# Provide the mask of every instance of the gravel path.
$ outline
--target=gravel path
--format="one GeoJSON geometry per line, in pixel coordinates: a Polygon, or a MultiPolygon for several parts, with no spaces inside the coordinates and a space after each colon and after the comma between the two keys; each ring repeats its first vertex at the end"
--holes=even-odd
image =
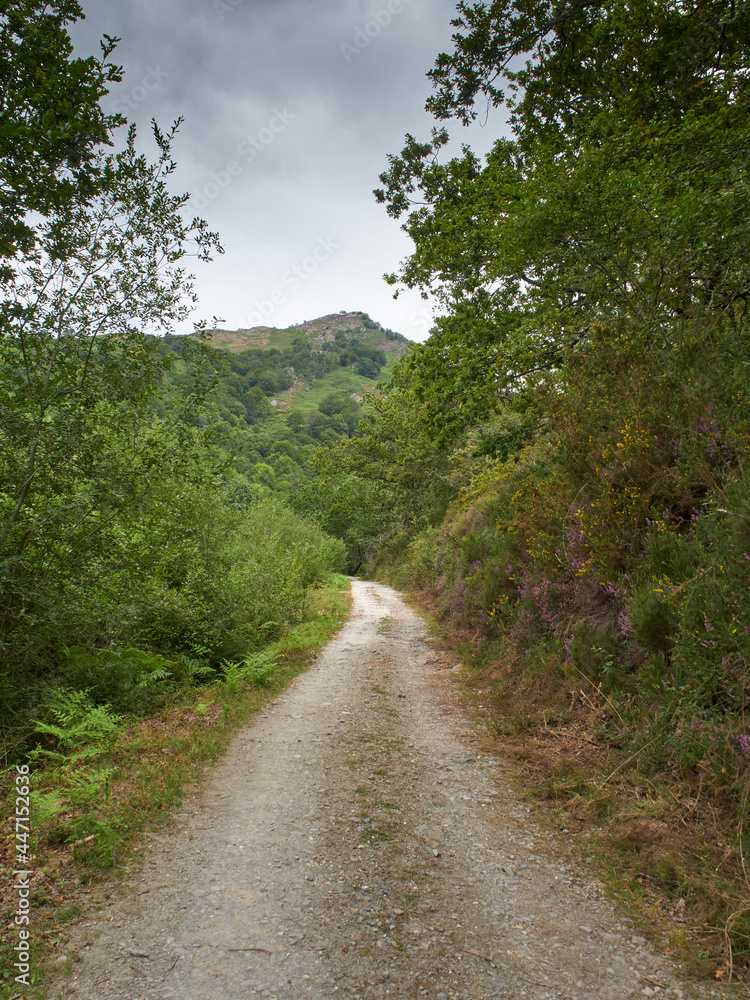
{"type": "Polygon", "coordinates": [[[671,967],[619,918],[586,877],[576,874],[553,836],[537,828],[504,777],[502,765],[474,749],[478,741],[450,677],[450,662],[433,649],[423,622],[388,587],[353,580],[354,607],[349,623],[313,666],[236,738],[198,797],[190,800],[168,832],[155,837],[150,859],[123,899],[78,924],[69,947],[83,957],[70,978],[56,985],[52,996],[128,1000],[236,1000],[252,997],[299,1000],[345,996],[363,998],[428,997],[432,1000],[501,998],[621,1000],[631,996],[682,996],[671,967]]]}

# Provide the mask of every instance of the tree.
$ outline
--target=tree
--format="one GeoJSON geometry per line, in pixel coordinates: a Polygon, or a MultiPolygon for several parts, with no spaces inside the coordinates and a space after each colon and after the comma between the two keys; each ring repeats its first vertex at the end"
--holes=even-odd
{"type": "Polygon", "coordinates": [[[374,361],[368,358],[360,358],[356,366],[356,373],[367,378],[374,379],[378,377],[380,373],[380,366],[374,361]]]}
{"type": "MultiPolygon", "coordinates": [[[[84,16],[76,0],[4,0],[0,5],[0,261],[11,260],[18,251],[28,251],[42,234],[48,233],[52,214],[93,197],[102,185],[101,162],[95,155],[96,148],[111,144],[111,131],[124,119],[104,114],[100,102],[110,83],[121,80],[120,68],[108,61],[117,40],[105,35],[101,58],[71,59],[73,47],[65,26],[84,16]]],[[[6,281],[11,275],[6,265],[2,273],[6,281]]]]}
{"type": "Polygon", "coordinates": [[[477,115],[477,100],[510,107],[513,140],[499,140],[483,164],[468,148],[445,164],[438,159],[449,138],[440,127],[426,143],[409,136],[401,154],[392,157],[376,195],[414,240],[415,251],[390,281],[437,292],[448,314],[422,356],[436,380],[424,390],[440,401],[431,412],[437,425],[451,391],[464,412],[491,407],[512,387],[565,364],[565,359],[596,331],[607,330],[613,338],[648,329],[646,342],[668,347],[708,329],[704,322],[730,326],[738,355],[747,358],[742,324],[750,285],[750,266],[742,249],[750,238],[750,224],[744,208],[750,130],[748,126],[750,17],[747,6],[663,0],[601,2],[573,0],[553,4],[542,0],[497,0],[491,3],[459,3],[454,52],[439,56],[431,75],[437,91],[427,104],[439,121],[454,117],[466,123],[477,115]]]}
{"type": "Polygon", "coordinates": [[[493,0],[479,3],[459,2],[453,53],[440,55],[429,75],[437,92],[426,105],[440,121],[456,116],[463,123],[477,118],[475,103],[480,95],[495,106],[508,105],[515,134],[525,141],[538,137],[564,144],[600,141],[616,122],[616,115],[625,113],[628,120],[670,119],[678,124],[687,108],[695,105],[712,106],[717,94],[727,96],[742,82],[750,38],[747,4],[706,0],[493,0]]]}
{"type": "MultiPolygon", "coordinates": [[[[373,496],[369,503],[376,503],[377,513],[351,512],[344,518],[348,532],[353,532],[362,551],[376,539],[408,530],[416,530],[439,521],[456,492],[447,480],[450,470],[447,452],[428,435],[419,399],[414,390],[412,366],[403,362],[396,366],[386,392],[372,399],[373,412],[362,420],[356,437],[333,442],[318,453],[317,465],[320,478],[335,492],[337,509],[343,511],[349,501],[341,499],[361,494],[373,496]],[[374,524],[378,528],[375,536],[366,533],[374,524]]],[[[334,534],[339,533],[326,521],[323,525],[334,534]]]]}
{"type": "Polygon", "coordinates": [[[382,484],[347,471],[327,467],[324,459],[314,481],[306,483],[290,494],[288,502],[294,510],[318,523],[326,533],[343,541],[346,547],[348,572],[357,573],[365,560],[368,550],[393,531],[393,492],[382,484]]]}
{"type": "Polygon", "coordinates": [[[155,419],[152,404],[165,392],[164,377],[178,357],[163,351],[155,334],[167,332],[189,314],[196,297],[182,263],[190,248],[203,260],[221,247],[203,220],[182,218],[187,196],[170,194],[171,146],[179,121],[168,134],[153,126],[158,155],[153,163],[137,152],[134,127],[128,131],[125,147],[118,154],[105,151],[118,120],[104,116],[97,103],[114,71],[93,60],[67,62],[71,47],[64,25],[81,14],[77,3],[43,4],[7,4],[1,27],[10,45],[4,54],[3,143],[20,128],[18,155],[3,145],[1,194],[10,222],[2,233],[5,268],[0,285],[0,439],[4,459],[0,476],[0,634],[6,658],[38,656],[47,631],[38,624],[59,599],[63,581],[115,569],[106,554],[113,530],[129,510],[139,511],[154,481],[194,462],[197,438],[190,422],[216,377],[202,342],[180,352],[181,386],[172,383],[167,417],[155,419]],[[72,144],[64,156],[65,136],[72,144]],[[33,89],[34,72],[42,82],[33,89]],[[10,123],[10,111],[21,116],[10,123]]]}
{"type": "Polygon", "coordinates": [[[276,483],[276,474],[274,469],[269,463],[259,462],[254,465],[253,472],[253,481],[268,487],[273,487],[276,483]]]}
{"type": "Polygon", "coordinates": [[[45,243],[15,259],[15,279],[0,307],[0,429],[4,458],[0,487],[0,562],[3,572],[2,633],[5,641],[39,605],[40,592],[50,601],[63,576],[80,571],[97,555],[108,525],[129,507],[138,508],[151,483],[193,458],[191,419],[216,377],[205,348],[200,344],[181,353],[180,363],[187,378],[182,390],[172,389],[169,416],[156,422],[150,407],[163,388],[163,378],[177,357],[161,353],[158,340],[144,332],[164,330],[186,315],[192,296],[190,283],[179,263],[191,238],[206,256],[215,239],[202,222],[185,223],[179,214],[185,197],[168,195],[165,181],[172,169],[169,139],[154,128],[161,155],[154,165],[136,153],[132,129],[124,152],[106,157],[99,167],[107,183],[90,203],[56,212],[54,221],[64,233],[68,252],[63,260],[45,243]]]}

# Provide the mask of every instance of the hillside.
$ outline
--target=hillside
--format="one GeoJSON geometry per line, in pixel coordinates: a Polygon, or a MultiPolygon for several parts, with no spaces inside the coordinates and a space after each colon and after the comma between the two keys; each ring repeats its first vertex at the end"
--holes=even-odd
{"type": "Polygon", "coordinates": [[[379,349],[394,355],[394,360],[403,354],[409,342],[401,335],[385,329],[363,312],[341,312],[306,321],[287,328],[278,328],[262,326],[248,329],[230,330],[214,329],[211,333],[212,346],[231,352],[241,352],[249,350],[288,350],[296,339],[303,337],[317,350],[324,350],[326,344],[335,343],[337,335],[347,340],[358,339],[365,347],[379,349]]]}
{"type": "MultiPolygon", "coordinates": [[[[281,492],[300,487],[312,477],[312,459],[320,444],[356,433],[367,406],[366,397],[375,392],[379,380],[388,378],[392,367],[408,351],[410,343],[405,337],[380,325],[363,312],[341,312],[310,320],[285,329],[262,327],[244,330],[211,330],[211,345],[220,352],[220,379],[211,413],[201,416],[199,425],[216,431],[223,449],[232,457],[236,470],[254,481],[281,492]]],[[[165,349],[180,353],[182,338],[166,338],[165,349]]]]}

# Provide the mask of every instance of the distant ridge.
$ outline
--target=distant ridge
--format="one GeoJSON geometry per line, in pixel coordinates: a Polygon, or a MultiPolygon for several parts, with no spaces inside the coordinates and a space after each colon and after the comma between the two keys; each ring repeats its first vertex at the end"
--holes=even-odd
{"type": "Polygon", "coordinates": [[[216,329],[210,332],[212,346],[231,352],[237,352],[255,349],[284,349],[290,347],[295,338],[304,337],[312,342],[314,347],[321,349],[325,343],[334,341],[337,335],[359,340],[363,344],[388,352],[395,352],[396,357],[401,357],[412,343],[402,335],[384,328],[363,312],[340,312],[305,321],[288,328],[278,328],[266,326],[235,330],[216,329]]]}

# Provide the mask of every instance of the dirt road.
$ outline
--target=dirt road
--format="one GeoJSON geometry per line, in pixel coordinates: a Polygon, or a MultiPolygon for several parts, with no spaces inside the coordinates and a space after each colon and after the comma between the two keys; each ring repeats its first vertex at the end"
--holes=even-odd
{"type": "Polygon", "coordinates": [[[422,621],[388,588],[355,580],[352,618],[317,663],[238,736],[199,796],[190,801],[171,830],[158,838],[145,870],[122,900],[76,927],[70,947],[84,959],[52,994],[59,997],[165,1000],[235,1000],[257,996],[293,1000],[349,996],[360,998],[428,997],[434,1000],[504,998],[621,1000],[631,996],[682,996],[672,970],[565,859],[561,844],[533,824],[526,807],[508,787],[501,765],[475,749],[479,738],[450,680],[451,662],[434,651],[422,621]]]}

